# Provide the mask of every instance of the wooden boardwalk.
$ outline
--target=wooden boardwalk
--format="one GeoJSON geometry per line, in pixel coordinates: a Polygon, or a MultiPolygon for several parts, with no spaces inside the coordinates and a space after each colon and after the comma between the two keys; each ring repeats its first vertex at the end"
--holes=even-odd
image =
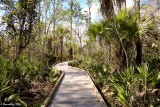
{"type": "Polygon", "coordinates": [[[70,67],[69,67],[67,62],[63,63],[56,65],[57,68],[65,72],[65,76],[55,96],[54,95],[49,105],[49,107],[102,107],[98,99],[95,94],[93,84],[90,82],[92,82],[88,76],[87,76],[86,72],[77,70],[70,67]]]}

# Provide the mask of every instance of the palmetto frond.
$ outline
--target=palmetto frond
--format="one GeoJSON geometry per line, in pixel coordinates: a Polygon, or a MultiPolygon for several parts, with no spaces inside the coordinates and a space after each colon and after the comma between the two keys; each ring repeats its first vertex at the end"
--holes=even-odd
{"type": "Polygon", "coordinates": [[[114,18],[114,16],[108,19],[102,20],[101,20],[98,22],[94,24],[92,24],[92,25],[89,29],[89,34],[93,36],[94,37],[99,37],[97,36],[101,37],[100,36],[106,39],[114,39],[118,40],[120,36],[121,39],[134,40],[132,39],[136,38],[138,30],[139,30],[138,27],[137,19],[138,17],[137,13],[134,11],[124,11],[126,10],[119,12],[114,18]]]}
{"type": "Polygon", "coordinates": [[[60,36],[66,36],[63,34],[66,34],[70,32],[71,31],[67,28],[63,27],[58,27],[56,31],[56,34],[60,36]]]}
{"type": "Polygon", "coordinates": [[[136,38],[137,34],[139,29],[138,30],[138,25],[137,20],[138,16],[137,12],[133,11],[134,10],[126,11],[125,10],[120,12],[119,13],[116,17],[116,18],[118,25],[116,26],[120,26],[120,27],[119,31],[121,32],[123,37],[121,37],[129,40],[134,40],[132,39],[136,38]]]}

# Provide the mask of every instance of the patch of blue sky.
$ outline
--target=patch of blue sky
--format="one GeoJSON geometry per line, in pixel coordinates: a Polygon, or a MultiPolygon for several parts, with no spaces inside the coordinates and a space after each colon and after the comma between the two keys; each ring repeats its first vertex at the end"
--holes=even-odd
{"type": "Polygon", "coordinates": [[[149,2],[149,0],[142,0],[140,3],[140,5],[148,4],[149,2]]]}

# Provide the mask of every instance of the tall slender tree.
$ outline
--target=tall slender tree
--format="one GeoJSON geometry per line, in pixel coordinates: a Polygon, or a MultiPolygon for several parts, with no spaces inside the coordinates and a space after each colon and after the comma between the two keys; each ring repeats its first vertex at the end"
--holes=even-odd
{"type": "MultiPolygon", "coordinates": [[[[93,0],[87,0],[88,8],[89,15],[88,22],[89,26],[88,24],[89,28],[91,25],[91,9],[93,0]]],[[[88,49],[90,56],[91,54],[91,50],[92,52],[91,47],[91,36],[89,36],[89,41],[90,39],[89,46],[89,51],[88,49]]]]}
{"type": "Polygon", "coordinates": [[[71,40],[72,42],[72,35],[73,37],[72,32],[72,26],[73,20],[72,19],[73,15],[72,17],[73,13],[73,1],[71,0],[70,5],[70,25],[71,23],[70,28],[71,32],[69,33],[71,34],[70,39],[70,48],[69,52],[70,56],[70,59],[73,59],[73,49],[71,44],[72,44],[71,40]]]}

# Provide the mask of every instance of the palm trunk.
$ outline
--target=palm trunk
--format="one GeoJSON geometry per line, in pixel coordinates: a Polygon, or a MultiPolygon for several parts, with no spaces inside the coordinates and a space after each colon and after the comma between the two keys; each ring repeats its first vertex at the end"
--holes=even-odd
{"type": "Polygon", "coordinates": [[[109,63],[111,59],[111,44],[110,43],[106,43],[107,56],[107,62],[109,63]]]}
{"type": "Polygon", "coordinates": [[[139,37],[138,40],[136,42],[136,50],[137,54],[136,59],[136,63],[139,67],[142,63],[142,47],[143,47],[142,42],[139,37]]]}
{"type": "MultiPolygon", "coordinates": [[[[142,63],[142,42],[139,36],[139,33],[138,36],[136,43],[136,50],[137,54],[136,59],[136,63],[139,67],[142,63]]],[[[140,0],[135,0],[135,10],[139,11],[139,21],[140,19],[140,0]]]]}
{"type": "MultiPolygon", "coordinates": [[[[120,51],[119,49],[120,55],[120,70],[122,70],[126,68],[127,68],[127,57],[125,52],[126,48],[124,47],[122,46],[124,45],[120,45],[120,51]]],[[[125,42],[124,43],[125,45],[125,42]]]]}

